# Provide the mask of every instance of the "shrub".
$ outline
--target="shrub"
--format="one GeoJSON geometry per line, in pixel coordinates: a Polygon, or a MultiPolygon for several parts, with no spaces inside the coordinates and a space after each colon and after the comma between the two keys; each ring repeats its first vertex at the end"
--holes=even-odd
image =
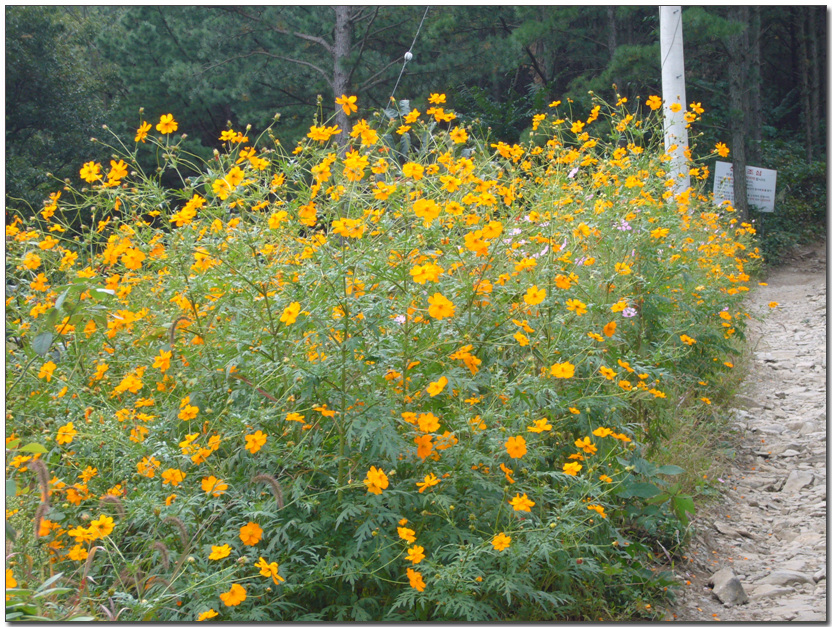
{"type": "Polygon", "coordinates": [[[124,620],[298,620],[486,620],[650,616],[644,600],[666,588],[666,578],[649,568],[652,551],[683,528],[691,503],[664,490],[678,466],[655,467],[644,459],[645,443],[660,437],[661,419],[686,397],[704,402],[745,322],[740,302],[758,253],[750,241],[753,228],[709,207],[697,188],[676,195],[666,181],[668,156],[660,146],[660,118],[601,103],[588,121],[571,121],[555,106],[536,117],[529,145],[483,144],[456,126],[440,95],[432,95],[426,114],[405,107],[356,124],[344,147],[334,146],[339,129],[320,117],[300,144],[288,151],[270,131],[255,139],[230,128],[222,134],[226,150],[200,165],[181,149],[173,116],[142,125],[131,147],[115,141],[109,173],[90,161],[81,171],[86,187],[66,186],[35,219],[7,224],[7,449],[8,521],[21,532],[16,545],[34,561],[24,573],[19,559],[6,574],[33,583],[56,569],[79,591],[61,610],[119,614],[124,620]],[[95,220],[76,238],[63,233],[62,214],[87,209],[95,220]],[[171,190],[160,186],[161,177],[188,169],[203,172],[171,190]],[[135,155],[154,150],[159,170],[142,172],[135,155]],[[602,105],[609,120],[605,133],[589,137],[602,105]],[[23,451],[22,441],[44,445],[23,451]]]}

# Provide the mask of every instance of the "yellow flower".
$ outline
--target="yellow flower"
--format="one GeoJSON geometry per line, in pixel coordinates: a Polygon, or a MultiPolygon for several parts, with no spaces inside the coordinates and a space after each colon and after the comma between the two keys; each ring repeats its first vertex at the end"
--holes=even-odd
{"type": "Polygon", "coordinates": [[[232,584],[231,588],[227,593],[220,594],[220,598],[227,607],[235,606],[241,604],[246,599],[247,595],[245,590],[241,585],[234,583],[236,584],[232,584]]]}
{"type": "Polygon", "coordinates": [[[662,104],[661,98],[655,95],[652,95],[647,99],[646,104],[654,111],[660,108],[662,104]]]}
{"type": "Polygon", "coordinates": [[[73,440],[74,436],[78,434],[74,427],[73,422],[68,422],[67,424],[59,428],[56,438],[56,442],[60,445],[66,444],[70,444],[73,440]]]}
{"type": "Polygon", "coordinates": [[[47,382],[51,382],[52,376],[56,368],[56,364],[51,361],[47,361],[49,362],[44,363],[40,369],[38,376],[38,378],[45,378],[47,382]]]}
{"type": "Polygon", "coordinates": [[[447,384],[449,380],[443,375],[438,381],[432,382],[428,385],[426,390],[431,397],[433,397],[441,393],[447,384]]]}
{"type": "Polygon", "coordinates": [[[172,351],[166,351],[160,348],[160,354],[154,358],[153,368],[160,369],[161,372],[166,372],[170,367],[170,360],[172,356],[172,351]]]}
{"type": "Polygon", "coordinates": [[[552,425],[548,423],[548,418],[542,418],[534,421],[534,425],[527,428],[528,431],[536,433],[541,433],[545,431],[552,431],[552,425]]]}
{"type": "Polygon", "coordinates": [[[575,369],[574,365],[567,361],[568,362],[557,363],[550,367],[550,371],[551,375],[558,378],[570,378],[574,376],[575,369]]]}
{"type": "Polygon", "coordinates": [[[111,534],[114,529],[114,519],[105,515],[100,515],[98,519],[90,522],[90,535],[92,540],[106,537],[111,534]]]}
{"type": "Polygon", "coordinates": [[[430,225],[433,220],[439,217],[441,210],[441,206],[431,199],[423,199],[423,198],[416,201],[413,206],[413,210],[415,215],[423,219],[424,226],[430,225]]]}
{"type": "Polygon", "coordinates": [[[411,561],[414,565],[419,563],[425,558],[424,549],[422,546],[416,545],[407,550],[408,554],[405,558],[406,560],[411,561]]]}
{"type": "Polygon", "coordinates": [[[423,265],[416,265],[410,270],[410,274],[415,282],[419,284],[423,284],[427,281],[438,282],[440,275],[444,273],[443,267],[430,262],[423,265]]]}
{"type": "Polygon", "coordinates": [[[514,459],[521,459],[527,452],[525,440],[522,436],[517,436],[515,437],[510,437],[505,444],[505,446],[510,457],[514,459]]]}
{"type": "Polygon", "coordinates": [[[528,305],[532,306],[541,303],[545,299],[546,295],[546,289],[540,289],[535,285],[533,285],[528,288],[526,293],[524,296],[524,302],[528,305]]]}
{"type": "Polygon", "coordinates": [[[617,373],[613,370],[604,366],[600,367],[600,374],[610,381],[614,379],[617,373]]]}
{"type": "Polygon", "coordinates": [[[578,317],[587,313],[587,308],[585,304],[581,301],[576,299],[570,299],[566,301],[567,310],[574,312],[578,317]]]}
{"type": "Polygon", "coordinates": [[[428,434],[415,437],[413,441],[417,446],[417,455],[423,462],[433,451],[432,435],[428,434]]]}
{"type": "Polygon", "coordinates": [[[332,224],[333,232],[344,237],[350,238],[361,239],[367,227],[360,219],[352,219],[344,218],[339,220],[335,220],[332,224]]]}
{"type": "Polygon", "coordinates": [[[419,164],[411,162],[407,162],[402,167],[402,171],[403,175],[407,177],[412,178],[417,181],[422,179],[424,174],[424,167],[419,164]]]}
{"type": "Polygon", "coordinates": [[[420,592],[424,590],[426,586],[425,582],[424,582],[420,573],[408,567],[407,571],[407,575],[411,586],[420,592]]]}
{"type": "Polygon", "coordinates": [[[727,157],[731,150],[722,142],[718,142],[715,146],[715,150],[721,158],[727,157]]]}
{"type": "Polygon", "coordinates": [[[605,513],[604,507],[599,505],[588,505],[587,508],[591,510],[595,511],[603,517],[601,518],[606,518],[607,516],[605,513]]]}
{"type": "Polygon", "coordinates": [[[300,312],[300,302],[293,302],[285,308],[280,318],[280,321],[285,323],[287,326],[295,323],[298,316],[300,312]]]}
{"type": "Polygon", "coordinates": [[[240,528],[239,535],[242,542],[247,546],[255,546],[261,539],[263,534],[263,530],[256,522],[250,522],[240,528]]]}
{"type": "Polygon", "coordinates": [[[454,304],[440,293],[437,292],[428,298],[429,306],[428,312],[430,316],[438,320],[455,316],[455,308],[454,304]]]}
{"type": "Polygon", "coordinates": [[[696,340],[684,334],[680,335],[680,340],[684,343],[690,346],[696,343],[696,340]]]}
{"type": "Polygon", "coordinates": [[[431,93],[427,101],[431,104],[446,104],[446,95],[444,94],[431,93]]]}
{"type": "Polygon", "coordinates": [[[357,96],[349,96],[343,95],[340,97],[335,99],[335,103],[341,106],[344,113],[349,116],[352,112],[357,112],[357,96]]]}
{"type": "Polygon", "coordinates": [[[204,491],[215,497],[219,497],[227,490],[228,486],[225,482],[212,475],[202,479],[201,486],[204,491]]]}
{"type": "Polygon", "coordinates": [[[491,542],[493,547],[496,551],[501,552],[507,548],[508,548],[511,542],[511,537],[506,535],[502,532],[494,537],[491,542]]]}
{"type": "Polygon", "coordinates": [[[85,560],[88,556],[88,552],[81,544],[77,544],[69,551],[67,555],[71,560],[76,561],[81,561],[85,560]]]}
{"type": "Polygon", "coordinates": [[[515,511],[531,512],[531,508],[536,504],[529,499],[525,493],[521,497],[518,492],[516,496],[509,503],[515,511]]]}
{"type": "Polygon", "coordinates": [[[165,114],[162,115],[159,123],[157,124],[156,129],[162,134],[170,134],[174,132],[178,129],[178,124],[173,118],[172,114],[165,114]]]}
{"type": "Polygon", "coordinates": [[[777,308],[776,307],[780,304],[775,301],[771,301],[768,305],[771,309],[777,308]]]}
{"type": "Polygon", "coordinates": [[[229,544],[225,544],[220,546],[212,545],[212,550],[209,556],[209,560],[217,560],[222,559],[226,557],[230,554],[231,548],[229,544]]]}
{"type": "Polygon", "coordinates": [[[17,588],[18,583],[14,576],[12,569],[6,568],[6,589],[17,588]]]}
{"type": "Polygon", "coordinates": [[[304,416],[296,412],[289,412],[284,420],[289,421],[297,421],[295,422],[305,423],[304,416]]]}
{"type": "Polygon", "coordinates": [[[582,465],[576,462],[572,462],[564,464],[563,469],[564,474],[572,476],[577,476],[577,473],[582,469],[582,465]]]}
{"type": "Polygon", "coordinates": [[[204,621],[212,618],[218,615],[218,612],[212,609],[210,609],[201,613],[196,620],[198,622],[204,621]]]}
{"type": "Polygon", "coordinates": [[[163,484],[170,484],[174,486],[174,487],[178,485],[183,481],[186,476],[187,475],[178,469],[168,469],[163,471],[161,476],[164,478],[163,484]]]}
{"type": "Polygon", "coordinates": [[[371,466],[371,469],[367,473],[364,483],[367,487],[369,492],[373,494],[380,495],[389,485],[389,481],[382,469],[371,466]]]}
{"type": "Polygon", "coordinates": [[[430,412],[420,414],[418,418],[418,426],[419,430],[425,433],[431,433],[437,431],[440,425],[437,417],[430,412]]]}
{"type": "Polygon", "coordinates": [[[586,455],[591,455],[597,452],[597,447],[590,441],[589,437],[584,437],[583,439],[579,439],[574,442],[575,446],[583,450],[586,455]]]}
{"type": "Polygon", "coordinates": [[[414,531],[408,528],[399,526],[397,530],[399,537],[404,540],[409,544],[415,542],[416,537],[414,531]]]}
{"type": "Polygon", "coordinates": [[[185,404],[179,411],[178,418],[184,421],[189,421],[196,417],[199,412],[199,408],[195,406],[189,404],[185,404]]]}
{"type": "Polygon", "coordinates": [[[144,143],[147,136],[152,127],[149,123],[145,121],[141,125],[136,131],[135,142],[140,142],[144,143]]]}
{"type": "Polygon", "coordinates": [[[313,125],[307,135],[311,140],[317,141],[326,142],[334,135],[341,133],[341,129],[336,125],[329,127],[324,126],[318,127],[313,125]]]}
{"type": "Polygon", "coordinates": [[[670,111],[671,111],[675,113],[681,111],[682,107],[680,103],[674,103],[670,105],[670,111]]]}
{"type": "Polygon", "coordinates": [[[92,161],[85,163],[80,171],[80,177],[88,183],[92,183],[102,178],[100,172],[100,165],[92,161]]]}
{"type": "Polygon", "coordinates": [[[425,489],[437,485],[440,481],[432,472],[424,477],[423,482],[417,482],[417,487],[419,487],[419,493],[423,493],[425,489]]]}
{"type": "Polygon", "coordinates": [[[254,433],[245,436],[246,444],[245,449],[254,454],[258,452],[266,442],[268,436],[259,430],[254,433]]]}
{"type": "Polygon", "coordinates": [[[468,135],[465,129],[461,128],[454,128],[450,133],[450,137],[454,143],[458,144],[465,143],[468,139],[468,135]]]}
{"type": "Polygon", "coordinates": [[[254,565],[259,568],[261,576],[267,577],[271,577],[275,584],[278,585],[286,580],[278,574],[279,566],[276,562],[269,563],[268,564],[262,556],[254,565]]]}

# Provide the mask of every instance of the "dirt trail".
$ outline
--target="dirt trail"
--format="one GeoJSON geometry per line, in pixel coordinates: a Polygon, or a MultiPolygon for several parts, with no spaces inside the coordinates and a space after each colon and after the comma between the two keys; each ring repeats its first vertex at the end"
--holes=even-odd
{"type": "Polygon", "coordinates": [[[680,621],[827,621],[826,538],[827,519],[826,486],[827,458],[826,435],[826,243],[797,251],[789,265],[771,272],[764,286],[754,289],[748,308],[761,319],[750,323],[749,335],[754,359],[730,415],[730,428],[737,432],[739,445],[733,465],[720,479],[724,488],[721,502],[697,514],[694,524],[697,533],[687,553],[687,563],[676,570],[681,583],[674,606],[667,611],[666,619],[680,621]],[[774,310],[768,308],[771,301],[780,303],[774,310]]]}

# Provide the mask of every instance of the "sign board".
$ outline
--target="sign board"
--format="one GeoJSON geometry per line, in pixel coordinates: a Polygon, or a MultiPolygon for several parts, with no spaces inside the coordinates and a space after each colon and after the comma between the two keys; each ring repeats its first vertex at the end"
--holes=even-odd
{"type": "MultiPolygon", "coordinates": [[[[746,171],[747,203],[763,212],[773,212],[774,208],[777,171],[753,166],[747,166],[746,171]]],[[[734,197],[733,184],[733,164],[725,162],[717,161],[714,170],[714,200],[717,205],[721,205],[725,201],[733,201],[734,197]]]]}

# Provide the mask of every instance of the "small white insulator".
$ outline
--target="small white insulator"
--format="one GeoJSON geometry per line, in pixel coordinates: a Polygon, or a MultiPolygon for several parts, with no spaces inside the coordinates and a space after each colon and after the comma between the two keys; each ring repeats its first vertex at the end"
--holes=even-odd
{"type": "Polygon", "coordinates": [[[404,58],[405,62],[408,62],[412,60],[413,56],[411,52],[409,51],[404,54],[404,58]]]}

